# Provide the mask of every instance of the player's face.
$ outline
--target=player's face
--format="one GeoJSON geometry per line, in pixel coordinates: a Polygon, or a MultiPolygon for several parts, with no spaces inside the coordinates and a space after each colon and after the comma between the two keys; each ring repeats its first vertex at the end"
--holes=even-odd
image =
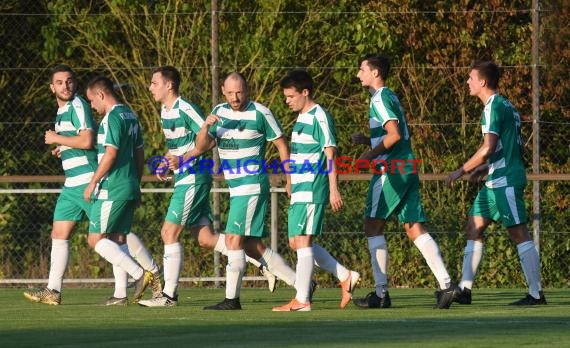
{"type": "Polygon", "coordinates": [[[480,94],[481,90],[485,84],[485,80],[480,79],[480,77],[478,71],[473,69],[470,73],[467,82],[469,89],[470,95],[473,96],[477,96],[480,94]]]}
{"type": "Polygon", "coordinates": [[[245,85],[240,79],[236,79],[230,78],[225,81],[222,87],[222,92],[226,99],[226,100],[234,111],[239,111],[243,109],[248,101],[248,92],[245,85]]]}
{"type": "Polygon", "coordinates": [[[91,106],[91,108],[101,115],[103,115],[106,113],[103,101],[103,96],[101,92],[99,91],[95,91],[91,89],[88,88],[86,94],[87,97],[90,102],[91,106]]]}
{"type": "Polygon", "coordinates": [[[307,88],[300,92],[294,87],[290,87],[288,88],[284,88],[283,91],[285,97],[285,101],[288,106],[292,111],[297,112],[303,112],[307,103],[309,94],[307,88]]]}
{"type": "Polygon", "coordinates": [[[50,85],[50,89],[55,96],[58,101],[66,102],[72,99],[76,91],[77,84],[73,76],[70,72],[58,72],[53,75],[52,82],[50,85]]]}
{"type": "Polygon", "coordinates": [[[374,81],[376,77],[374,74],[374,72],[370,67],[367,60],[366,60],[361,63],[357,76],[361,82],[362,86],[364,87],[368,87],[372,86],[374,81]]]}
{"type": "Polygon", "coordinates": [[[149,88],[149,90],[153,96],[155,101],[163,103],[167,98],[171,89],[171,82],[165,80],[160,72],[158,72],[153,74],[149,88]]]}

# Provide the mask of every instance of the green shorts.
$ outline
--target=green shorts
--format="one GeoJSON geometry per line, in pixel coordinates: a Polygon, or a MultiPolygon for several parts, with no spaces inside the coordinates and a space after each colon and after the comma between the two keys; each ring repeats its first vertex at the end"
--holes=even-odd
{"type": "Polygon", "coordinates": [[[209,197],[211,187],[211,183],[207,184],[193,185],[184,185],[176,186],[172,195],[165,220],[180,226],[190,227],[198,225],[211,224],[212,218],[209,197]]]}
{"type": "Polygon", "coordinates": [[[527,218],[524,199],[524,186],[520,187],[514,187],[510,186],[498,188],[489,188],[485,186],[479,192],[468,215],[471,216],[480,216],[495,221],[501,221],[501,224],[506,228],[517,225],[527,223],[527,218]]]}
{"type": "Polygon", "coordinates": [[[243,236],[264,237],[268,234],[265,224],[265,217],[267,209],[268,199],[268,194],[260,194],[262,195],[236,196],[230,198],[230,207],[225,232],[229,234],[234,234],[243,236]]]}
{"type": "Polygon", "coordinates": [[[89,233],[108,233],[120,233],[127,234],[130,232],[137,203],[135,200],[114,201],[106,200],[95,200],[92,205],[89,227],[89,233]]]}
{"type": "Polygon", "coordinates": [[[376,174],[371,178],[366,202],[365,217],[386,220],[395,213],[401,223],[413,222],[425,222],[427,219],[422,206],[419,193],[419,178],[417,174],[409,174],[405,175],[395,174],[376,174]]]}
{"type": "Polygon", "coordinates": [[[289,206],[288,213],[288,236],[289,238],[302,235],[318,235],[322,233],[322,229],[324,217],[324,204],[314,204],[310,203],[300,204],[296,203],[289,206]]]}
{"type": "Polygon", "coordinates": [[[81,186],[70,188],[64,186],[59,196],[54,211],[53,221],[80,221],[85,217],[89,218],[91,209],[91,203],[86,202],[83,197],[83,193],[86,185],[81,185],[81,186]]]}

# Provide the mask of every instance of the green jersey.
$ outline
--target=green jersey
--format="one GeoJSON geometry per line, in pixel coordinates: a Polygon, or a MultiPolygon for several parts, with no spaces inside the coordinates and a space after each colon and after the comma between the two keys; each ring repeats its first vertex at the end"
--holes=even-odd
{"type": "MultiPolygon", "coordinates": [[[[161,112],[161,120],[162,126],[169,152],[177,156],[182,156],[187,152],[195,148],[196,135],[200,130],[204,122],[204,116],[202,111],[198,106],[179,97],[175,102],[169,111],[163,106],[161,112]]],[[[175,186],[181,185],[210,183],[212,179],[210,171],[206,170],[199,165],[204,156],[199,156],[188,163],[184,163],[181,167],[175,171],[175,186]]]]}
{"type": "Polygon", "coordinates": [[[521,122],[519,114],[509,100],[497,94],[493,94],[487,101],[484,108],[481,121],[482,131],[483,135],[487,133],[495,134],[498,138],[497,146],[495,151],[488,159],[489,172],[486,182],[486,186],[490,188],[495,188],[507,186],[515,186],[526,185],[527,182],[525,168],[522,157],[522,140],[520,130],[521,122]]]}
{"type": "Polygon", "coordinates": [[[118,154],[114,164],[105,177],[102,178],[99,184],[99,190],[96,197],[98,199],[115,201],[124,200],[135,200],[140,198],[140,184],[134,156],[135,150],[143,147],[143,139],[142,130],[137,116],[130,108],[122,104],[116,104],[112,108],[104,117],[100,124],[98,134],[98,158],[100,162],[107,145],[118,149],[118,154]]]}
{"type": "MultiPolygon", "coordinates": [[[[390,167],[394,167],[394,164],[398,161],[403,161],[407,163],[403,168],[405,174],[411,174],[416,172],[412,168],[412,162],[409,161],[416,159],[412,150],[409,132],[403,109],[396,95],[388,87],[383,87],[375,91],[371,98],[369,113],[369,119],[371,147],[374,148],[383,140],[387,133],[384,126],[387,122],[393,120],[397,121],[401,138],[393,147],[376,157],[375,160],[382,160],[390,167]]],[[[400,173],[398,170],[394,171],[393,168],[382,168],[389,174],[400,173]]],[[[377,164],[377,169],[382,170],[381,166],[385,163],[379,162],[383,164],[377,164]]]]}
{"type": "MultiPolygon", "coordinates": [[[[92,177],[97,166],[96,149],[78,149],[60,145],[62,165],[65,175],[64,187],[76,187],[88,184],[92,177]]],[[[94,122],[91,114],[91,110],[87,102],[76,94],[72,99],[58,109],[55,124],[55,132],[60,135],[65,136],[77,136],[81,130],[94,130],[94,122]]]]}
{"type": "Polygon", "coordinates": [[[327,147],[337,147],[333,120],[330,114],[318,104],[305,113],[299,114],[293,128],[291,140],[291,175],[292,189],[291,204],[300,203],[327,203],[329,196],[328,165],[326,156],[323,150],[327,147]]]}
{"type": "Polygon", "coordinates": [[[224,177],[229,187],[231,197],[251,195],[256,195],[269,188],[269,183],[265,165],[266,142],[275,140],[283,135],[282,127],[267,107],[253,101],[249,101],[245,109],[241,111],[234,111],[228,103],[218,104],[211,113],[218,116],[222,119],[209,129],[209,134],[217,140],[219,154],[224,177]]]}

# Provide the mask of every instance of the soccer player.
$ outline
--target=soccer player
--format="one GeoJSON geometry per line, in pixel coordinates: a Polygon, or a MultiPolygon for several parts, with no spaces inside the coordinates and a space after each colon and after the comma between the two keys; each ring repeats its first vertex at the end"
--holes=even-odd
{"type": "MultiPolygon", "coordinates": [[[[77,94],[77,81],[75,72],[67,65],[60,64],[55,66],[51,71],[50,78],[50,88],[56,99],[58,109],[55,124],[55,130],[49,130],[45,132],[45,143],[58,145],[51,153],[61,159],[66,178],[62,191],[57,201],[54,213],[54,219],[51,234],[52,241],[50,270],[48,283],[45,288],[23,292],[26,298],[33,301],[58,306],[61,302],[61,292],[64,274],[67,267],[69,256],[69,240],[71,233],[77,222],[82,220],[85,216],[89,217],[91,205],[83,200],[83,191],[91,178],[97,165],[97,154],[94,144],[94,133],[95,123],[91,114],[91,109],[86,101],[77,94]]],[[[130,233],[126,243],[131,246],[131,254],[136,256],[138,261],[145,269],[155,272],[158,278],[158,268],[149,252],[135,234],[130,233]]],[[[126,294],[127,281],[125,277],[124,285],[120,280],[116,281],[115,296],[119,290],[126,294]]]]}
{"type": "MultiPolygon", "coordinates": [[[[230,209],[226,226],[225,243],[227,247],[228,263],[226,269],[226,296],[222,302],[203,308],[210,310],[232,310],[241,309],[240,296],[241,281],[245,270],[245,254],[252,256],[268,267],[269,270],[290,285],[294,284],[295,272],[287,265],[279,254],[265,247],[260,240],[266,235],[265,220],[269,191],[269,180],[264,166],[266,142],[270,141],[277,147],[281,161],[289,159],[289,153],[281,126],[268,108],[249,99],[249,92],[245,77],[234,71],[225,78],[222,88],[222,92],[228,102],[217,105],[206,119],[197,137],[196,146],[200,149],[209,148],[216,139],[224,175],[230,189],[230,209]]],[[[287,175],[287,191],[290,195],[290,176],[287,175]]]]}
{"type": "MultiPolygon", "coordinates": [[[[195,146],[195,139],[204,122],[204,116],[200,107],[181,97],[179,93],[181,78],[179,71],[171,66],[163,66],[154,70],[149,89],[155,100],[161,103],[161,121],[169,151],[165,156],[172,165],[174,172],[174,190],[161,232],[164,245],[163,267],[165,284],[162,295],[153,299],[139,301],[140,305],[150,307],[164,307],[177,305],[178,297],[176,292],[183,259],[183,250],[179,240],[180,235],[186,226],[202,247],[212,249],[227,255],[224,234],[215,234],[212,229],[209,197],[212,181],[211,173],[207,170],[201,170],[200,163],[203,159],[202,153],[198,152],[195,146]],[[180,163],[184,163],[183,167],[179,168],[180,163]]],[[[249,262],[262,269],[268,280],[270,291],[275,290],[275,276],[256,260],[248,258],[249,262]]],[[[156,175],[162,181],[168,180],[168,166],[158,171],[156,175]]]]}
{"type": "Polygon", "coordinates": [[[388,261],[388,252],[384,232],[386,221],[394,214],[403,223],[406,233],[420,251],[437,280],[441,290],[436,292],[436,308],[446,309],[450,307],[455,295],[459,290],[452,282],[445,266],[437,244],[423,226],[426,219],[419,195],[419,178],[415,166],[415,156],[412,150],[410,137],[403,109],[397,97],[386,85],[390,64],[389,58],[382,54],[368,54],[361,59],[357,75],[362,85],[368,89],[372,95],[369,110],[370,138],[360,133],[353,134],[353,142],[369,145],[371,149],[363,153],[359,158],[370,161],[376,161],[375,170],[369,186],[365,212],[364,229],[368,242],[375,285],[375,289],[364,298],[352,300],[360,308],[387,308],[391,306],[387,283],[388,261]],[[394,163],[407,163],[395,169],[394,163]]]}
{"type": "Polygon", "coordinates": [[[524,191],[527,181],[524,163],[522,158],[523,144],[520,131],[520,116],[509,100],[497,93],[500,74],[498,66],[493,61],[475,61],[472,65],[467,83],[470,95],[479,98],[484,105],[481,121],[483,138],[483,142],[476,152],[457,170],[449,174],[447,181],[450,185],[468,172],[472,181],[480,181],[487,175],[485,185],[479,192],[470,211],[466,229],[467,242],[464,252],[462,271],[462,278],[460,283],[461,293],[456,297],[456,301],[462,304],[471,304],[471,291],[475,276],[483,254],[484,231],[492,221],[500,221],[507,230],[512,241],[516,244],[520,260],[529,290],[528,294],[522,299],[512,303],[512,305],[543,305],[547,303],[541,287],[541,281],[539,255],[535,245],[531,239],[526,225],[527,221],[524,198],[524,191]]]}
{"type": "Polygon", "coordinates": [[[325,204],[329,202],[334,213],[342,209],[343,203],[337,182],[336,157],[336,139],[333,120],[330,114],[313,100],[313,80],[308,72],[301,70],[292,70],[280,82],[287,104],[291,110],[299,113],[293,128],[291,139],[291,200],[288,212],[288,227],[289,245],[297,254],[296,279],[295,283],[296,295],[290,302],[282,306],[274,307],[272,311],[311,311],[311,284],[314,264],[333,274],[339,279],[342,292],[340,308],[345,308],[352,298],[352,293],[360,278],[359,272],[349,270],[341,264],[326,250],[313,241],[313,237],[322,234],[325,204]]]}
{"type": "Polygon", "coordinates": [[[140,183],[144,161],[143,139],[142,130],[137,116],[129,107],[120,103],[111,80],[103,76],[97,76],[88,83],[87,96],[93,109],[104,116],[98,128],[97,145],[98,166],[83,193],[84,200],[88,203],[92,201],[89,229],[88,244],[119,271],[128,272],[135,280],[134,302],[138,302],[143,294],[144,290],[153,278],[150,272],[144,270],[132,259],[124,246],[132,224],[134,212],[140,201],[140,183]]]}

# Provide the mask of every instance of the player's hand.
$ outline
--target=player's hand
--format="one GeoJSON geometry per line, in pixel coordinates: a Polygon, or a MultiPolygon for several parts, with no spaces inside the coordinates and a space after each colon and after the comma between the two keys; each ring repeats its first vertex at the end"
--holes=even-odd
{"type": "Polygon", "coordinates": [[[462,166],[461,168],[457,169],[457,170],[450,173],[447,178],[446,181],[448,187],[452,187],[457,180],[462,177],[465,172],[464,171],[462,166]]]}
{"type": "Polygon", "coordinates": [[[61,151],[60,146],[57,146],[57,147],[52,150],[51,149],[51,154],[57,157],[57,158],[61,158],[61,151]]]}
{"type": "Polygon", "coordinates": [[[83,194],[84,200],[88,203],[90,203],[92,198],[92,196],[96,186],[96,183],[89,183],[85,189],[83,194]]]}
{"type": "Polygon", "coordinates": [[[45,135],[45,144],[52,144],[56,143],[57,133],[53,130],[46,130],[45,135]]]}
{"type": "Polygon", "coordinates": [[[483,181],[488,173],[488,167],[487,165],[484,165],[477,167],[470,175],[468,180],[473,183],[477,183],[483,181]]]}
{"type": "Polygon", "coordinates": [[[364,135],[364,134],[360,132],[356,132],[352,134],[352,142],[353,144],[357,144],[370,145],[370,138],[364,135]]]}
{"type": "Polygon", "coordinates": [[[205,123],[208,127],[213,125],[217,122],[221,121],[221,118],[218,116],[213,114],[209,114],[211,115],[208,115],[205,121],[205,123]]]}
{"type": "Polygon", "coordinates": [[[168,160],[169,164],[169,169],[170,169],[174,171],[179,168],[180,163],[182,159],[181,156],[179,156],[169,153],[167,153],[164,157],[168,160]]]}
{"type": "Polygon", "coordinates": [[[172,176],[169,176],[169,165],[168,165],[163,161],[161,161],[159,165],[157,167],[155,171],[156,176],[159,181],[164,182],[168,181],[172,179],[172,176]]]}
{"type": "Polygon", "coordinates": [[[344,204],[343,203],[342,198],[339,191],[337,190],[331,190],[330,194],[330,198],[329,198],[332,210],[336,213],[337,212],[341,210],[344,204]]]}

